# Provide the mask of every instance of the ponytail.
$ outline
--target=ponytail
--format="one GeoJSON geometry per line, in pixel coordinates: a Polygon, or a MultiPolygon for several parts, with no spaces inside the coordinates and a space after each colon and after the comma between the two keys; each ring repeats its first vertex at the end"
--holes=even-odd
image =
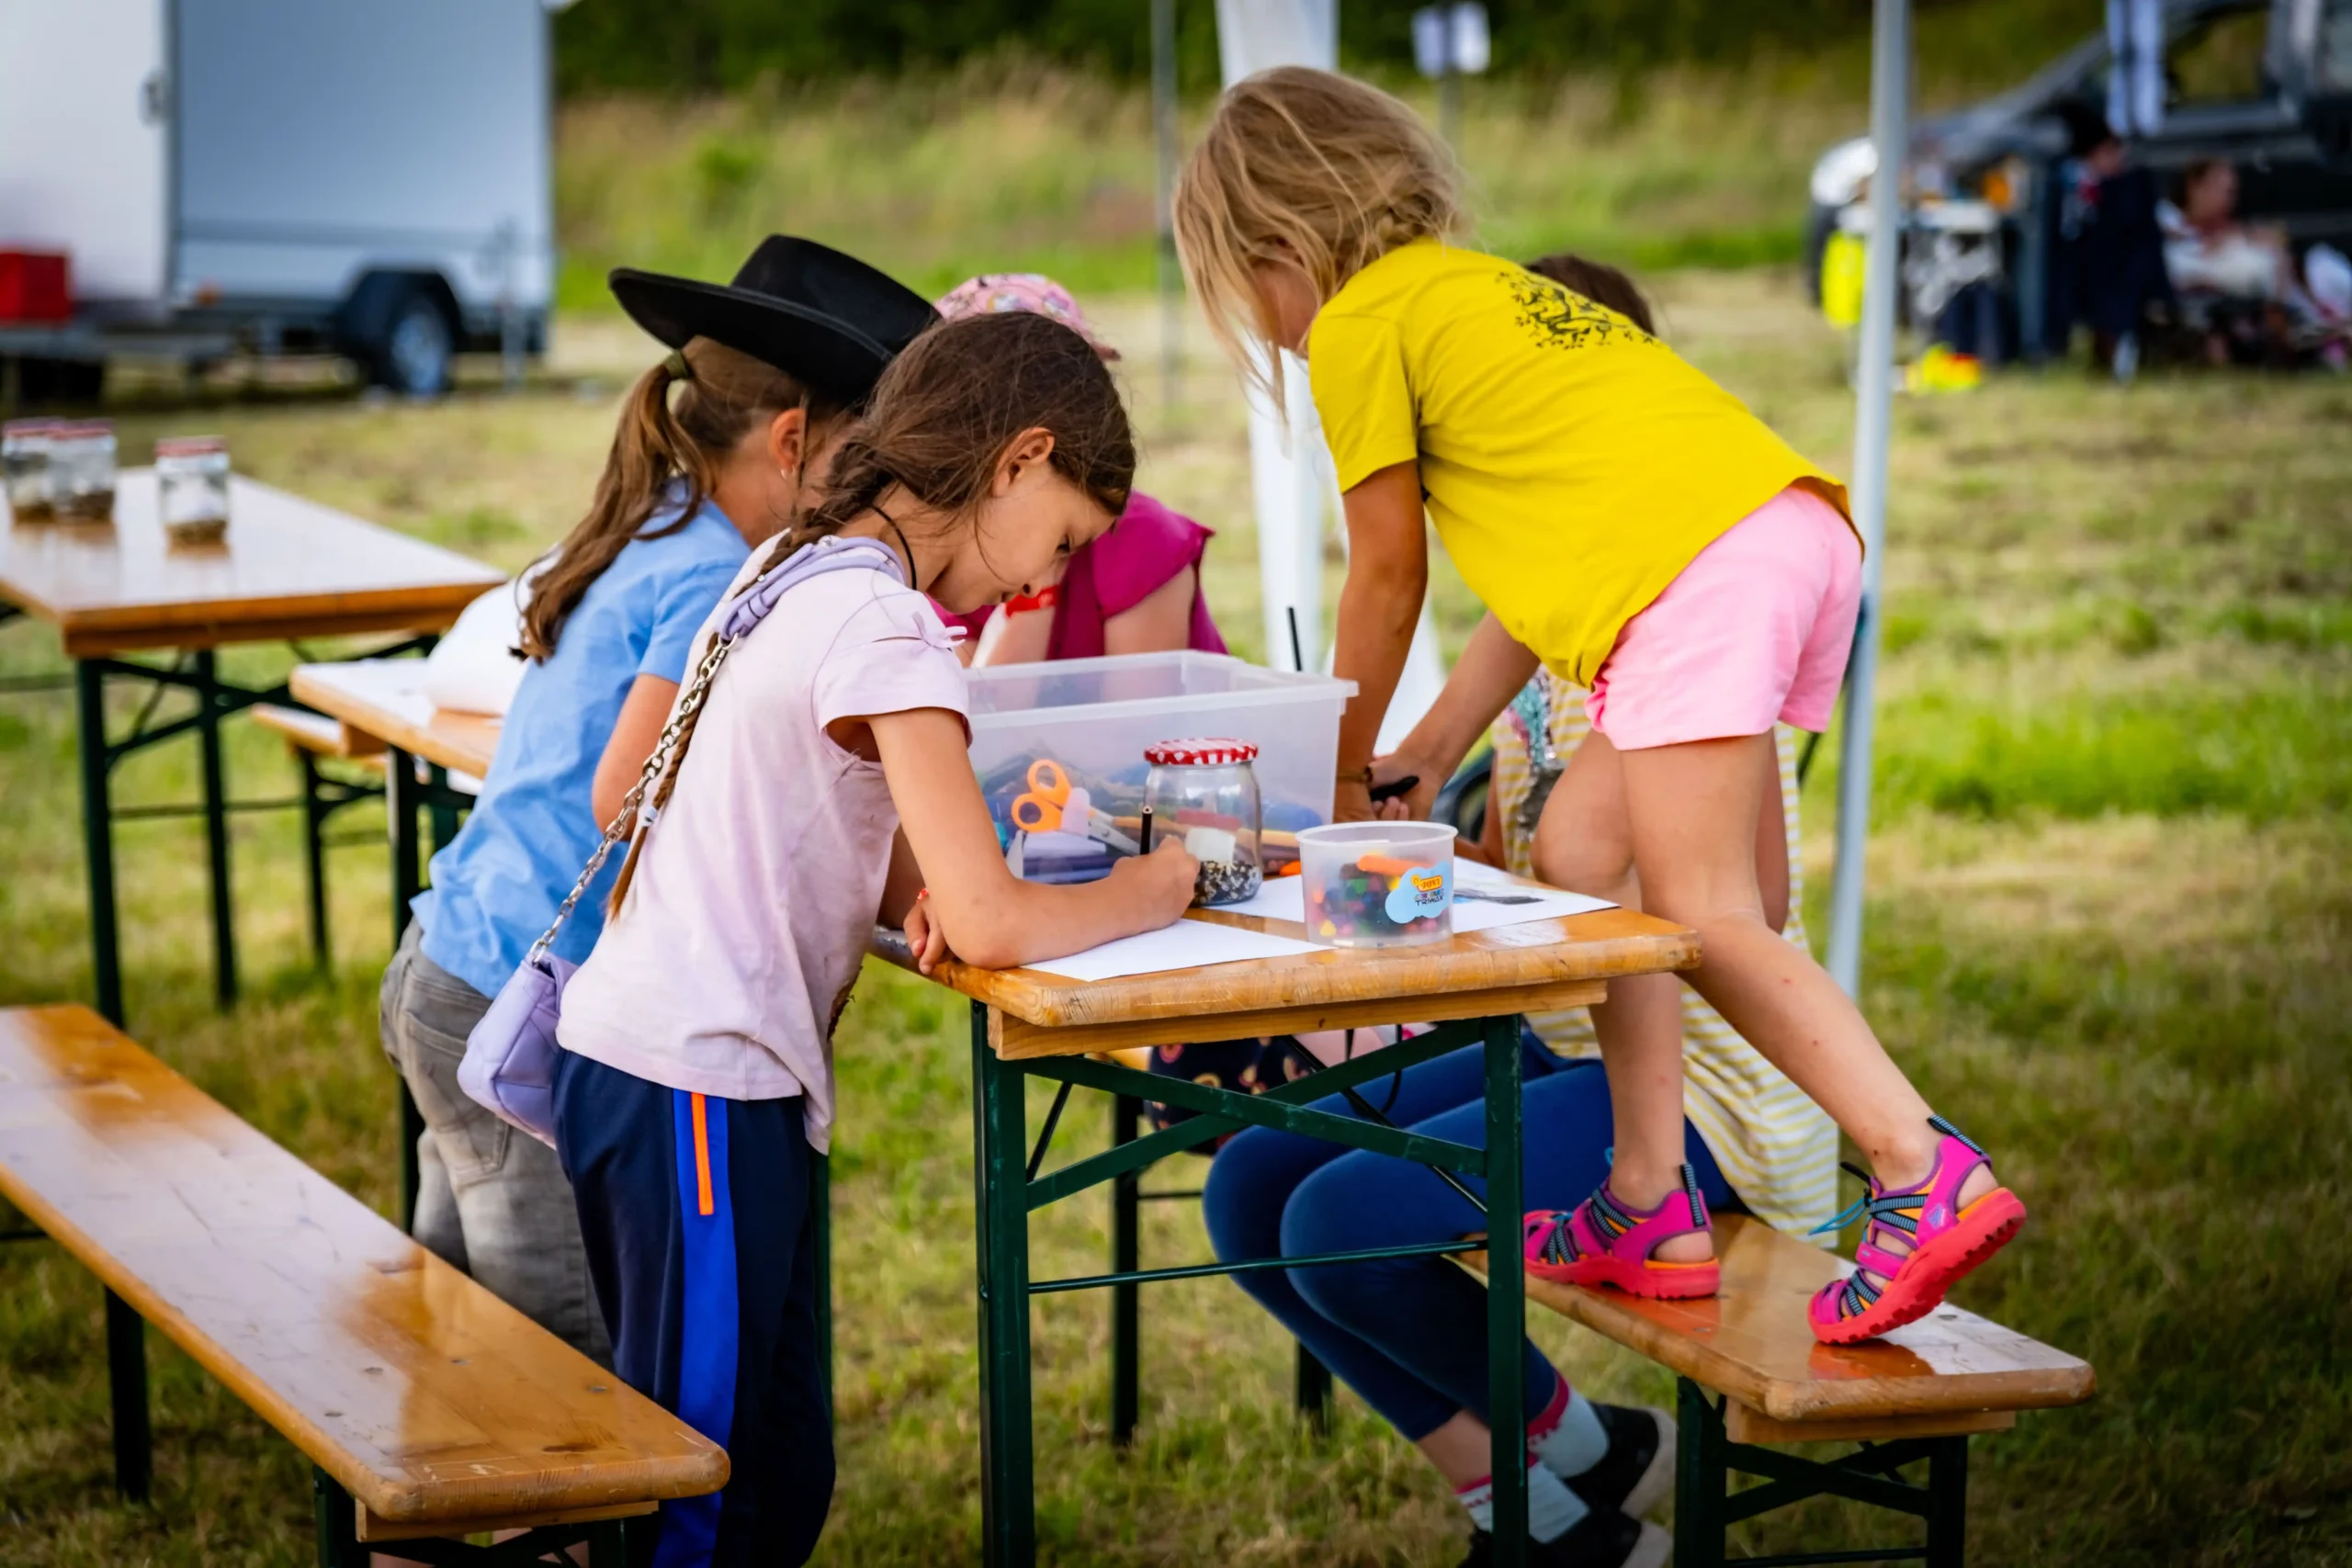
{"type": "Polygon", "coordinates": [[[684,528],[714,491],[725,457],[753,426],[797,407],[805,412],[804,455],[813,446],[817,430],[841,417],[844,408],[785,372],[711,339],[697,337],[639,377],[628,394],[591,506],[533,581],[523,615],[521,653],[543,661],[554,652],[563,624],[593,584],[634,538],[661,538],[684,528]],[[677,505],[676,520],[649,533],[645,527],[658,510],[677,505]],[[673,404],[673,389],[684,388],[673,404]]]}

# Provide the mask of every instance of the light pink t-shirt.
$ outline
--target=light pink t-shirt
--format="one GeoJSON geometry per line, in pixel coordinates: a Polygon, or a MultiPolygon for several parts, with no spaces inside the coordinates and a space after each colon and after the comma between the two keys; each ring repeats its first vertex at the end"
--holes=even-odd
{"type": "MultiPolygon", "coordinates": [[[[664,1087],[741,1100],[806,1095],[805,1127],[813,1148],[826,1151],[834,1105],[831,1032],[855,977],[876,914],[899,817],[881,768],[842,749],[823,732],[836,719],[932,707],[967,713],[966,682],[949,635],[925,599],[883,570],[842,570],[797,583],[729,656],[714,682],[669,804],[650,830],[624,903],[566,990],[558,1040],[564,1048],[664,1087]]],[[[696,639],[688,669],[697,666],[729,603],[749,583],[765,552],[757,551],[696,639]]]]}

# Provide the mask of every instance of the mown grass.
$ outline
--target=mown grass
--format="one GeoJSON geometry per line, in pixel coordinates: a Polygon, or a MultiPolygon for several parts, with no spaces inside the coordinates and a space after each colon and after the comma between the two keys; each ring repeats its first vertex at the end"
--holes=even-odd
{"type": "MultiPolygon", "coordinates": [[[[2099,1398],[1976,1444],[1971,1560],[1981,1564],[2313,1564],[2352,1562],[2352,1375],[2345,1348],[2352,1079],[2352,830],[2344,813],[2346,619],[2352,616],[2352,400],[2335,383],[2200,377],[2148,381],[2126,393],[2059,370],[1898,410],[1866,1005],[1932,1100],[1994,1148],[2036,1214],[2023,1240],[1962,1288],[1962,1303],[2093,1360],[2099,1398]]],[[[1142,1438],[1125,1459],[1107,1447],[1103,1303],[1057,1297],[1035,1313],[1042,1556],[1055,1563],[1441,1564],[1455,1560],[1462,1526],[1442,1486],[1350,1395],[1327,1443],[1290,1427],[1287,1343],[1227,1283],[1199,1280],[1148,1296],[1142,1438]]],[[[978,1524],[967,1036],[963,1009],[923,985],[878,970],[864,983],[839,1043],[844,1113],[838,1165],[842,1482],[821,1562],[906,1565],[974,1560],[978,1524]]],[[[184,823],[122,829],[125,950],[134,1032],[245,1117],[387,1212],[395,1175],[391,1082],[375,1046],[373,985],[387,951],[383,856],[375,843],[336,852],[334,971],[306,969],[294,825],[281,817],[234,823],[247,998],[229,1015],[210,1010],[200,838],[184,823]]],[[[96,1286],[52,1247],[0,1250],[0,1562],[293,1563],[309,1560],[305,1469],[288,1447],[175,1351],[155,1348],[159,1485],[148,1509],[111,1499],[96,1286]]],[[[374,409],[338,398],[228,400],[197,415],[124,412],[127,450],[166,425],[223,428],[248,471],[512,566],[560,529],[584,501],[609,428],[613,385],[646,351],[607,322],[566,323],[560,356],[604,388],[374,409]]],[[[69,709],[58,695],[0,697],[0,1001],[83,997],[88,984],[69,709]]],[[[1236,644],[1260,651],[1244,445],[1228,380],[1194,332],[1173,405],[1163,404],[1148,304],[1109,302],[1146,440],[1145,487],[1218,526],[1208,591],[1236,644]]],[[[1838,344],[1806,317],[1785,274],[1663,279],[1667,331],[1812,454],[1842,468],[1850,412],[1838,344]]],[[[1735,1535],[1746,1551],[1846,1550],[1885,1539],[1883,1525],[1820,1503],[1735,1535]]],[[[1595,1392],[1662,1400],[1670,1390],[1648,1365],[1549,1319],[1537,1336],[1595,1392]]],[[[1099,1268],[1104,1219],[1097,1201],[1036,1217],[1040,1272],[1099,1268]]],[[[1190,1204],[1148,1205],[1147,1259],[1198,1258],[1206,1247],[1190,1204]]],[[[282,793],[292,771],[277,747],[240,726],[231,761],[242,794],[282,793]]],[[[190,792],[193,759],[167,750],[125,766],[126,799],[190,792]]],[[[1815,915],[1825,881],[1835,737],[1807,795],[1815,915]]],[[[0,671],[56,667],[45,628],[0,627],[0,671]]],[[[1458,645],[1475,608],[1442,569],[1436,595],[1445,638],[1458,645]]],[[[1099,1146],[1102,1114],[1080,1106],[1063,1137],[1099,1146]]],[[[248,649],[232,668],[263,678],[285,655],[248,649]]]]}

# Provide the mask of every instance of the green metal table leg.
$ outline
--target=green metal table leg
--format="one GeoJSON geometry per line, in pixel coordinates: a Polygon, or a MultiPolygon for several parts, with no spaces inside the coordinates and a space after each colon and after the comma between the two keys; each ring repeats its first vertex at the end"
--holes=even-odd
{"type": "Polygon", "coordinates": [[[1725,1560],[1727,1526],[1724,1516],[1727,1481],[1727,1439],[1720,1416],[1699,1386],[1687,1379],[1678,1380],[1677,1499],[1674,1512],[1676,1568],[1721,1568],[1725,1560]]]}
{"type": "Polygon", "coordinates": [[[366,1568],[370,1554],[356,1539],[356,1513],[353,1496],[322,1469],[314,1466],[312,1473],[316,1547],[319,1568],[366,1568]]]}
{"type": "Polygon", "coordinates": [[[130,1304],[109,1289],[105,1292],[106,1319],[113,1448],[118,1491],[128,1500],[143,1503],[151,1493],[152,1449],[143,1320],[130,1304]]]}
{"type": "Polygon", "coordinates": [[[79,737],[79,754],[96,1003],[98,1012],[119,1028],[126,1020],[121,981],[115,881],[111,842],[110,764],[106,723],[104,671],[99,660],[85,660],[75,663],[79,737]]]}
{"type": "Polygon", "coordinates": [[[987,1009],[976,1002],[972,1009],[977,1203],[981,1307],[979,1326],[984,1558],[989,1568],[1027,1568],[1035,1560],[1029,1325],[1024,1074],[1019,1063],[1000,1060],[989,1043],[987,1009]]]}
{"type": "MultiPolygon", "coordinates": [[[[396,950],[412,919],[411,906],[420,888],[420,850],[417,816],[415,761],[412,754],[394,747],[386,751],[385,796],[390,829],[391,924],[393,944],[396,950]]],[[[397,1219],[404,1231],[412,1227],[421,1179],[417,1142],[425,1129],[422,1115],[403,1077],[400,1087],[401,1190],[397,1219]]]]}
{"type": "Polygon", "coordinates": [[[431,829],[431,843],[435,853],[448,847],[457,835],[459,827],[458,810],[448,787],[447,768],[435,764],[429,767],[428,781],[430,787],[427,815],[431,829]]]}
{"type": "Polygon", "coordinates": [[[427,1130],[420,1110],[403,1076],[399,1082],[400,1111],[401,1186],[397,1221],[404,1232],[412,1232],[421,1185],[421,1161],[420,1142],[427,1130]]]}
{"type": "Polygon", "coordinates": [[[595,1526],[587,1538],[589,1568],[628,1568],[628,1553],[624,1521],[613,1520],[595,1526]]]}
{"type": "Polygon", "coordinates": [[[1302,1341],[1295,1346],[1294,1397],[1295,1411],[1312,1434],[1328,1435],[1330,1424],[1333,1386],[1331,1372],[1302,1341]]]}
{"type": "Polygon", "coordinates": [[[421,871],[417,817],[415,761],[412,754],[396,748],[387,748],[385,797],[390,826],[391,856],[392,937],[396,947],[411,919],[411,905],[420,889],[421,871]]]}
{"type": "Polygon", "coordinates": [[[331,946],[327,897],[324,835],[327,813],[322,802],[322,773],[312,754],[298,749],[295,753],[301,780],[308,886],[308,914],[314,964],[322,972],[331,966],[331,946]]]}
{"type": "Polygon", "coordinates": [[[1928,1568],[1962,1568],[1965,1553],[1966,1479],[1969,1438],[1963,1435],[1939,1439],[1929,1459],[1926,1562],[1928,1568]]]}
{"type": "Polygon", "coordinates": [[[239,994],[225,780],[220,723],[222,709],[214,651],[207,648],[193,654],[193,670],[199,720],[198,730],[213,926],[217,1006],[225,1010],[233,1005],[239,994]]]}
{"type": "Polygon", "coordinates": [[[815,1154],[812,1165],[812,1220],[815,1284],[815,1303],[820,1374],[829,1408],[831,1404],[835,1385],[834,1314],[832,1293],[832,1213],[829,1154],[815,1154]]]}
{"type": "Polygon", "coordinates": [[[1494,1551],[1496,1568],[1521,1568],[1528,1552],[1524,1387],[1525,1303],[1521,1216],[1522,1213],[1521,1059],[1517,1019],[1500,1016],[1482,1021],[1485,1051],[1487,1125],[1485,1170],[1487,1210],[1488,1323],[1494,1551]]]}
{"type": "MultiPolygon", "coordinates": [[[[1129,1446],[1139,1419],[1139,1285],[1130,1282],[1112,1287],[1112,1401],[1111,1437],[1116,1447],[1129,1446]]],[[[1140,1171],[1122,1174],[1113,1181],[1111,1269],[1114,1273],[1128,1273],[1139,1269],[1139,1195],[1140,1171]]],[[[1114,1096],[1113,1145],[1131,1144],[1138,1134],[1143,1102],[1134,1096],[1114,1096]]]]}

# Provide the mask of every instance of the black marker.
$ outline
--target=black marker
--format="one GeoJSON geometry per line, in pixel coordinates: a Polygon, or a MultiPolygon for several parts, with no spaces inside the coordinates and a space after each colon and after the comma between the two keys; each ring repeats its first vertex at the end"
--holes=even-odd
{"type": "Polygon", "coordinates": [[[1140,853],[1148,854],[1152,852],[1153,833],[1153,808],[1147,803],[1140,809],[1139,837],[1140,853]]]}
{"type": "Polygon", "coordinates": [[[1399,798],[1408,794],[1420,782],[1418,775],[1407,775],[1386,783],[1371,785],[1368,792],[1370,800],[1376,803],[1399,798]]]}

